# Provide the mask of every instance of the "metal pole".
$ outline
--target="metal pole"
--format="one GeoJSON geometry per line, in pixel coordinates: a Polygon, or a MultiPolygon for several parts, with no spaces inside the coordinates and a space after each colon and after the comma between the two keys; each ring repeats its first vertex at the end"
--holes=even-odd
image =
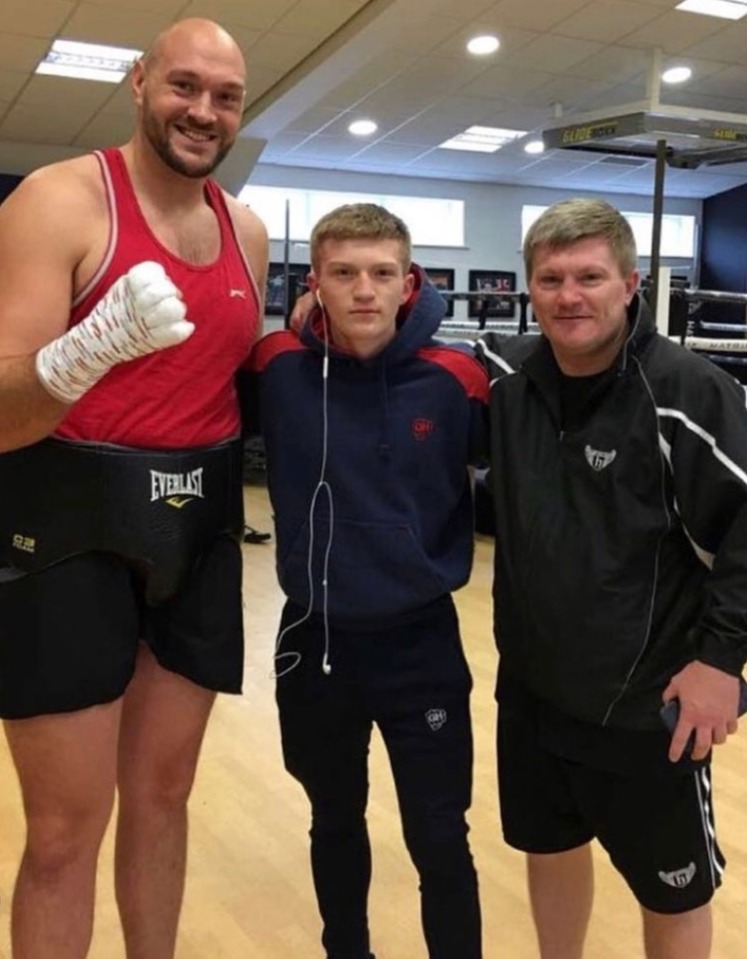
{"type": "Polygon", "coordinates": [[[666,140],[657,140],[656,156],[653,215],[652,242],[650,264],[651,285],[650,292],[650,306],[652,313],[656,316],[659,281],[659,276],[661,233],[661,225],[663,210],[664,182],[666,163],[666,140]]]}
{"type": "Polygon", "coordinates": [[[290,247],[290,213],[289,200],[286,198],[285,207],[285,228],[284,251],[283,293],[283,308],[284,322],[286,329],[289,325],[290,313],[290,291],[289,287],[290,279],[289,263],[290,247]]]}

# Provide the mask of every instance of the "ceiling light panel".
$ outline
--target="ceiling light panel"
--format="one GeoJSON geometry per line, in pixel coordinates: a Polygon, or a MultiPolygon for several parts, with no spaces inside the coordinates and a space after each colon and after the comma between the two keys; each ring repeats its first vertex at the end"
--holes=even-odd
{"type": "Polygon", "coordinates": [[[126,76],[131,66],[142,54],[141,50],[64,40],[57,40],[35,70],[36,74],[61,76],[105,82],[118,83],[126,76]]]}
{"type": "Polygon", "coordinates": [[[481,126],[472,126],[460,134],[440,144],[438,148],[447,149],[491,153],[495,152],[507,143],[526,135],[526,131],[514,130],[481,126]]]}
{"type": "Polygon", "coordinates": [[[747,4],[741,0],[685,0],[674,7],[677,10],[716,17],[731,20],[738,20],[747,15],[747,4]]]}

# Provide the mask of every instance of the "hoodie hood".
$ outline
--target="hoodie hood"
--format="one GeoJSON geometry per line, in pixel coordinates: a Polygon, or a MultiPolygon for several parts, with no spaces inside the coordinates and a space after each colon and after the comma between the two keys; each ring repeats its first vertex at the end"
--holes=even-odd
{"type": "MultiPolygon", "coordinates": [[[[430,281],[421,267],[413,263],[410,270],[416,280],[410,298],[399,308],[396,319],[397,333],[382,351],[366,360],[359,360],[359,362],[372,365],[382,363],[388,366],[403,358],[414,354],[421,348],[431,343],[446,313],[446,302],[430,281]]],[[[300,337],[302,343],[318,352],[325,353],[325,316],[321,306],[315,304],[302,329],[300,337]]],[[[329,357],[356,359],[350,353],[337,347],[330,340],[329,347],[329,357]]]]}

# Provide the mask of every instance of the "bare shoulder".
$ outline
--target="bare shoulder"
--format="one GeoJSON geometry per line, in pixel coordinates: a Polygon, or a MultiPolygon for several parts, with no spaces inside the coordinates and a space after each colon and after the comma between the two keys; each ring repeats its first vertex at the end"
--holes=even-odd
{"type": "Polygon", "coordinates": [[[269,247],[267,230],[261,219],[248,207],[229,194],[224,193],[228,209],[235,226],[237,235],[258,279],[266,274],[266,267],[269,247]]]}
{"type": "Polygon", "coordinates": [[[108,233],[108,217],[105,192],[97,160],[91,155],[40,168],[25,178],[0,206],[0,349],[23,352],[32,350],[66,328],[71,301],[80,276],[87,272],[102,253],[108,233]]]}
{"type": "Polygon", "coordinates": [[[248,235],[253,235],[260,234],[266,237],[267,232],[263,222],[247,205],[242,203],[234,196],[224,191],[224,196],[230,213],[239,230],[246,230],[248,235]]]}
{"type": "Polygon", "coordinates": [[[36,247],[42,254],[47,246],[64,247],[76,261],[82,257],[94,233],[107,223],[106,199],[103,182],[97,160],[91,154],[40,168],[27,176],[0,207],[0,246],[7,244],[15,247],[32,239],[36,247]]]}
{"type": "Polygon", "coordinates": [[[98,162],[93,154],[51,164],[40,168],[25,177],[6,202],[32,203],[41,200],[48,203],[52,214],[57,208],[92,204],[98,206],[105,203],[105,196],[102,178],[98,162]]]}

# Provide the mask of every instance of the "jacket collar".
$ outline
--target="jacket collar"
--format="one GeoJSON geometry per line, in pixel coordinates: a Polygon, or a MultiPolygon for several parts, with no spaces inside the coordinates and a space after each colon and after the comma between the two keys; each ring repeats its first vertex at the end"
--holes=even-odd
{"type": "MultiPolygon", "coordinates": [[[[636,293],[627,308],[628,336],[609,369],[622,373],[626,371],[632,358],[641,355],[647,348],[657,332],[653,316],[647,304],[640,293],[636,293]]],[[[550,376],[550,383],[556,383],[560,371],[548,339],[542,334],[536,347],[523,365],[526,372],[540,383],[547,383],[550,376]]]]}

